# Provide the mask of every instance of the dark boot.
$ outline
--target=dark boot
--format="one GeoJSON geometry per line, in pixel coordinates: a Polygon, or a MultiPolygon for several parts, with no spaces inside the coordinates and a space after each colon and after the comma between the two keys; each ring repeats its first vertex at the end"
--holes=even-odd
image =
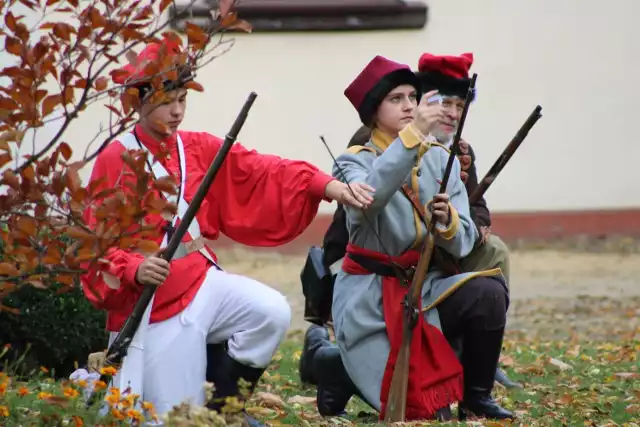
{"type": "Polygon", "coordinates": [[[305,334],[303,348],[299,363],[299,373],[301,382],[314,385],[317,385],[317,379],[314,374],[312,361],[317,350],[319,348],[324,344],[329,343],[330,337],[328,330],[324,327],[323,327],[314,324],[310,325],[305,334]]]}
{"type": "Polygon", "coordinates": [[[451,421],[452,417],[452,413],[449,405],[445,407],[440,409],[436,411],[435,417],[435,421],[436,420],[440,422],[446,422],[451,421]]]}
{"type": "Polygon", "coordinates": [[[254,418],[248,415],[244,410],[244,402],[249,399],[266,368],[255,368],[244,365],[231,358],[228,354],[226,342],[218,344],[207,344],[207,366],[206,381],[214,384],[215,388],[212,400],[207,403],[207,408],[221,413],[219,414],[244,412],[244,416],[246,423],[249,427],[264,427],[264,425],[254,418]],[[242,408],[225,408],[227,397],[237,397],[238,401],[242,403],[242,408]],[[249,385],[238,384],[242,380],[246,381],[249,385]]]}
{"type": "Polygon", "coordinates": [[[317,405],[319,413],[324,416],[342,416],[346,413],[345,408],[351,397],[356,394],[362,397],[350,378],[344,367],[341,357],[339,349],[336,345],[326,341],[324,345],[317,349],[313,358],[313,370],[318,382],[317,387],[317,405]]]}
{"type": "Polygon", "coordinates": [[[470,415],[491,419],[509,419],[514,418],[514,414],[499,406],[491,396],[504,333],[504,327],[498,330],[490,331],[469,330],[466,334],[464,341],[463,363],[465,388],[463,401],[459,404],[459,418],[462,422],[470,415]]]}
{"type": "Polygon", "coordinates": [[[511,389],[523,389],[523,385],[510,379],[507,375],[502,369],[498,368],[495,375],[495,380],[506,388],[511,389]]]}

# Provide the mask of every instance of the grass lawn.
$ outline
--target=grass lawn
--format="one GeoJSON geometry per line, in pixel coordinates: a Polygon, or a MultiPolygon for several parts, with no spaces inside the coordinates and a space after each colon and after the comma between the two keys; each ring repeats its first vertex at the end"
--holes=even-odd
{"type": "MultiPolygon", "coordinates": [[[[513,252],[514,276],[502,365],[511,377],[523,383],[525,390],[508,391],[498,385],[495,394],[502,405],[518,414],[519,420],[511,424],[525,426],[617,426],[640,427],[640,288],[636,282],[640,272],[640,255],[592,254],[547,251],[543,252],[513,252]]],[[[222,252],[228,271],[249,276],[272,286],[285,294],[294,310],[292,332],[262,380],[247,409],[271,426],[378,426],[376,413],[355,397],[349,402],[347,418],[322,419],[316,411],[314,387],[300,385],[298,373],[298,364],[305,324],[302,314],[304,308],[298,274],[305,257],[270,254],[252,255],[242,251],[222,252]]],[[[78,386],[64,382],[52,383],[44,380],[45,374],[24,385],[0,372],[0,426],[95,426],[97,419],[92,412],[87,411],[78,395],[78,386]]],[[[469,421],[466,425],[500,426],[497,422],[469,421]]],[[[212,422],[196,421],[178,426],[213,426],[212,422]]],[[[0,371],[4,364],[0,347],[0,371]]],[[[125,410],[123,416],[132,417],[125,410]]]]}
{"type": "MultiPolygon", "coordinates": [[[[505,342],[502,363],[509,375],[525,384],[525,390],[508,391],[500,386],[496,387],[496,394],[501,404],[519,414],[519,420],[509,425],[546,426],[638,426],[640,422],[640,363],[637,358],[640,351],[640,341],[637,336],[617,337],[615,342],[592,342],[576,338],[560,341],[546,342],[511,334],[505,342]]],[[[360,426],[384,425],[377,423],[377,414],[356,397],[352,398],[347,408],[348,418],[323,419],[317,412],[315,405],[315,387],[301,386],[297,369],[302,339],[301,332],[291,336],[279,353],[252,400],[250,412],[272,425],[311,426],[337,425],[360,426]]],[[[503,425],[495,422],[472,421],[465,425],[503,425]]],[[[429,425],[464,425],[464,423],[433,423],[429,425]]]]}

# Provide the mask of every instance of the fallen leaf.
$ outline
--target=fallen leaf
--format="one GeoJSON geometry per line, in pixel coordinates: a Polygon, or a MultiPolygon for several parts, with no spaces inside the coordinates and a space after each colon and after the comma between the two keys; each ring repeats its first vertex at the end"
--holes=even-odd
{"type": "Polygon", "coordinates": [[[254,400],[256,404],[264,407],[281,409],[285,407],[285,403],[282,398],[272,393],[264,392],[259,392],[255,394],[254,400]]]}
{"type": "Polygon", "coordinates": [[[549,361],[550,364],[558,368],[562,371],[573,369],[574,368],[570,365],[566,363],[554,358],[550,358],[549,361]]]}
{"type": "Polygon", "coordinates": [[[270,408],[255,406],[257,407],[247,407],[246,410],[249,414],[261,417],[263,417],[267,418],[272,417],[278,413],[272,409],[268,409],[270,408]]]}
{"type": "Polygon", "coordinates": [[[287,403],[291,405],[296,404],[304,405],[308,405],[315,404],[317,400],[316,397],[295,395],[287,400],[287,403]]]}
{"type": "Polygon", "coordinates": [[[509,356],[504,356],[500,358],[500,364],[505,367],[512,367],[515,365],[515,361],[513,357],[509,356]]]}
{"type": "Polygon", "coordinates": [[[626,379],[632,378],[630,379],[636,379],[640,378],[640,374],[636,373],[626,372],[619,372],[621,373],[616,373],[613,375],[619,378],[626,379]]]}

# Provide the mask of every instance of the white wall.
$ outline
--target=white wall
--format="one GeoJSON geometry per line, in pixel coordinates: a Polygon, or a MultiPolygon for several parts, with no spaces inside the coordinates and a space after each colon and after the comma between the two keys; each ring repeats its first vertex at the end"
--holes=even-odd
{"type": "MultiPolygon", "coordinates": [[[[417,67],[418,56],[427,51],[444,54],[472,51],[477,59],[471,71],[478,72],[478,97],[467,118],[464,136],[476,149],[480,174],[484,174],[537,103],[543,106],[543,116],[487,195],[490,206],[494,211],[516,211],[636,207],[640,205],[640,171],[636,169],[640,151],[632,125],[637,114],[640,90],[634,81],[640,70],[640,30],[635,22],[640,14],[640,1],[619,0],[604,9],[604,3],[593,0],[539,0],[533,1],[491,0],[428,0],[430,19],[425,31],[263,34],[237,35],[233,49],[199,72],[198,80],[206,87],[205,93],[191,93],[184,129],[201,130],[224,136],[251,90],[259,95],[239,138],[244,145],[261,151],[310,161],[329,172],[332,162],[318,136],[324,134],[335,155],[341,151],[359,125],[358,116],[344,96],[342,91],[373,56],[379,54],[417,67]]],[[[71,128],[67,139],[79,154],[106,115],[104,108],[91,108],[71,128]]],[[[334,207],[324,203],[322,210],[331,213],[334,207]]]]}

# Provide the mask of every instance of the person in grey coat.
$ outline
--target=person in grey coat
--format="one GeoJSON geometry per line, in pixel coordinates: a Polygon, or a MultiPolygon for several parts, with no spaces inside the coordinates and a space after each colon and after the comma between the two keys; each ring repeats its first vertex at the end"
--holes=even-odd
{"type": "MultiPolygon", "coordinates": [[[[344,93],[355,107],[364,125],[372,129],[371,139],[364,146],[351,148],[338,158],[332,174],[346,183],[364,182],[375,188],[373,204],[365,211],[348,208],[344,210],[349,234],[347,253],[335,283],[332,313],[339,357],[333,359],[332,375],[318,375],[318,406],[321,413],[347,403],[321,399],[322,384],[342,380],[383,416],[392,372],[399,344],[400,305],[391,302],[402,300],[402,289],[389,262],[409,269],[417,263],[420,247],[425,238],[426,226],[409,198],[416,197],[425,208],[426,216],[434,215],[439,220],[434,238],[437,246],[459,260],[469,254],[478,238],[478,232],[471,218],[465,186],[460,179],[460,163],[455,160],[446,194],[436,194],[447,162],[448,149],[428,137],[445,119],[443,106],[425,101],[436,92],[429,92],[420,103],[420,83],[410,68],[376,56],[344,93]]],[[[409,419],[448,417],[446,409],[450,403],[460,400],[460,417],[464,418],[469,413],[490,418],[512,418],[512,414],[499,406],[490,396],[505,327],[509,295],[500,269],[453,274],[445,273],[438,265],[433,265],[426,279],[423,290],[424,317],[416,335],[421,349],[412,353],[407,412],[409,419]],[[447,341],[461,340],[465,345],[460,364],[447,341]],[[437,298],[450,289],[456,290],[444,300],[437,298]]],[[[310,346],[309,363],[313,369],[327,367],[326,361],[318,360],[325,345],[310,346]]]]}

